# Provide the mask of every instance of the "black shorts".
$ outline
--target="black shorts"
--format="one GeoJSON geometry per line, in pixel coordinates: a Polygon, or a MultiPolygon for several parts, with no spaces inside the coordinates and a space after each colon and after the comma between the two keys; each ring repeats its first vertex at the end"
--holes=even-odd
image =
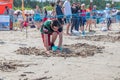
{"type": "Polygon", "coordinates": [[[62,26],[61,28],[58,29],[58,32],[62,32],[63,30],[62,26]]]}
{"type": "Polygon", "coordinates": [[[63,18],[58,18],[58,20],[60,24],[64,24],[63,20],[61,19],[63,18]]]}
{"type": "Polygon", "coordinates": [[[112,22],[111,18],[107,18],[107,27],[111,27],[110,26],[112,22]]]}

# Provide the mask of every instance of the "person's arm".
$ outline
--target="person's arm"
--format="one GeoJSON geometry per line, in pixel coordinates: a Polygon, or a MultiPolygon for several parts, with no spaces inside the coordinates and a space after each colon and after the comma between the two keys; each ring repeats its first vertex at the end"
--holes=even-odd
{"type": "Polygon", "coordinates": [[[65,10],[64,12],[65,9],[65,6],[66,2],[65,1],[62,7],[63,14],[65,14],[65,10]]]}

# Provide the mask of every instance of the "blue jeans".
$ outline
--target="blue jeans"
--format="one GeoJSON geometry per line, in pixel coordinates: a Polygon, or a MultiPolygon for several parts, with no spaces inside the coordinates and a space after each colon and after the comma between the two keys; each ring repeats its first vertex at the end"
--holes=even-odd
{"type": "Polygon", "coordinates": [[[80,21],[81,21],[81,17],[77,17],[77,21],[76,19],[77,22],[76,23],[75,30],[79,31],[80,21]]]}
{"type": "Polygon", "coordinates": [[[71,29],[71,33],[73,29],[74,29],[78,31],[78,24],[77,26],[78,22],[78,18],[76,17],[72,17],[71,24],[72,22],[71,29]]]}

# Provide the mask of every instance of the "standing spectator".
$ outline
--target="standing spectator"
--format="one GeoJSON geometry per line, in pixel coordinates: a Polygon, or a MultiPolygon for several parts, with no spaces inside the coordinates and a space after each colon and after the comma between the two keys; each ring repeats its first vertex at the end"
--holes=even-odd
{"type": "Polygon", "coordinates": [[[44,11],[42,12],[44,12],[44,16],[43,21],[44,22],[47,20],[48,14],[46,7],[44,7],[44,11]]]}
{"type": "Polygon", "coordinates": [[[77,17],[78,10],[76,6],[76,3],[73,3],[72,6],[71,10],[72,8],[72,17],[71,24],[72,22],[71,29],[71,34],[74,28],[75,31],[78,31],[77,27],[78,25],[77,26],[78,19],[78,15],[77,17]]]}
{"type": "Polygon", "coordinates": [[[18,28],[22,30],[20,31],[22,31],[24,19],[21,12],[19,11],[15,13],[14,18],[14,25],[13,23],[14,30],[17,30],[18,28]]]}
{"type": "Polygon", "coordinates": [[[33,14],[31,12],[28,17],[28,21],[29,25],[31,28],[35,28],[34,22],[33,19],[33,14]]]}
{"type": "Polygon", "coordinates": [[[94,24],[96,28],[97,19],[98,17],[98,13],[96,7],[97,9],[96,5],[94,5],[92,11],[92,15],[93,21],[92,21],[94,24]]]}
{"type": "Polygon", "coordinates": [[[86,20],[86,13],[85,4],[82,4],[81,7],[81,26],[82,36],[86,35],[85,34],[84,27],[86,20]]]}
{"type": "Polygon", "coordinates": [[[111,18],[111,13],[110,4],[108,2],[106,5],[105,11],[107,22],[107,29],[110,30],[111,24],[112,23],[111,18]]]}
{"type": "Polygon", "coordinates": [[[36,9],[34,11],[34,20],[37,27],[37,29],[39,29],[41,25],[41,18],[40,13],[41,13],[38,5],[36,5],[36,9]]]}
{"type": "Polygon", "coordinates": [[[55,10],[56,8],[55,12],[56,10],[56,14],[57,18],[61,25],[63,25],[63,17],[64,17],[62,9],[62,2],[58,0],[57,3],[55,10]]]}
{"type": "Polygon", "coordinates": [[[13,20],[14,10],[11,9],[7,6],[5,6],[4,16],[5,15],[9,15],[10,17],[10,30],[14,29],[13,28],[13,20]]]}
{"type": "Polygon", "coordinates": [[[17,20],[20,24],[20,26],[21,32],[23,27],[24,18],[22,14],[23,13],[18,12],[17,16],[17,20]]]}
{"type": "Polygon", "coordinates": [[[72,13],[71,9],[70,0],[66,0],[63,5],[64,10],[64,14],[66,18],[67,27],[66,32],[66,34],[69,35],[69,29],[71,21],[71,17],[72,13]]]}
{"type": "Polygon", "coordinates": [[[92,12],[90,5],[89,4],[86,10],[86,31],[88,27],[88,30],[90,33],[91,29],[92,25],[91,27],[92,21],[92,16],[91,12],[92,12]]]}
{"type": "Polygon", "coordinates": [[[53,1],[51,4],[52,9],[51,16],[51,20],[52,20],[56,19],[55,14],[56,16],[55,11],[55,3],[53,1]]]}
{"type": "Polygon", "coordinates": [[[79,31],[79,27],[81,22],[81,14],[80,16],[81,12],[81,4],[82,3],[78,2],[76,7],[78,12],[77,15],[78,16],[77,19],[78,17],[77,23],[76,30],[79,31]]]}

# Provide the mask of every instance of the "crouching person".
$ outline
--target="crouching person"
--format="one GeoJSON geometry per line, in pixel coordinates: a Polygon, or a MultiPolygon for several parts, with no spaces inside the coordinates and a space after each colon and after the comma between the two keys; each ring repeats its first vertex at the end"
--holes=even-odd
{"type": "Polygon", "coordinates": [[[42,39],[44,44],[45,50],[46,48],[46,53],[49,54],[49,50],[53,49],[51,50],[55,51],[61,51],[62,50],[61,45],[62,47],[62,42],[63,38],[61,37],[63,37],[62,32],[63,29],[59,22],[56,20],[48,20],[44,22],[42,26],[40,32],[41,30],[42,39]],[[54,46],[56,45],[54,44],[57,38],[58,35],[59,37],[59,41],[58,46],[54,46]]]}

